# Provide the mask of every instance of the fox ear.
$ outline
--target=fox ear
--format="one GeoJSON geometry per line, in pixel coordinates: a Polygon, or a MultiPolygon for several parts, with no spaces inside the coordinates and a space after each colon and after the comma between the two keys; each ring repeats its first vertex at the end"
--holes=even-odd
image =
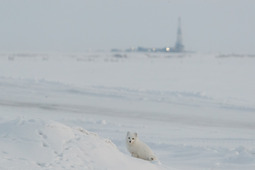
{"type": "Polygon", "coordinates": [[[136,132],[134,133],[136,137],[138,136],[136,132]]]}
{"type": "Polygon", "coordinates": [[[127,134],[128,135],[131,133],[128,131],[127,134]]]}

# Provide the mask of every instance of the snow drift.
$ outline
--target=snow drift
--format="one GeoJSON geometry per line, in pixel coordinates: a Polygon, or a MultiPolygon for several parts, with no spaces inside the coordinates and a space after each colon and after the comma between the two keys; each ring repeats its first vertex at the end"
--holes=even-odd
{"type": "Polygon", "coordinates": [[[106,169],[146,169],[150,170],[163,169],[158,166],[151,163],[133,158],[120,152],[116,146],[108,139],[104,139],[93,133],[79,127],[72,128],[58,122],[52,121],[44,122],[46,121],[32,119],[28,120],[20,118],[0,123],[0,132],[1,136],[0,147],[1,152],[0,169],[55,169],[75,169],[77,170],[82,169],[99,169],[97,170],[106,169]]]}

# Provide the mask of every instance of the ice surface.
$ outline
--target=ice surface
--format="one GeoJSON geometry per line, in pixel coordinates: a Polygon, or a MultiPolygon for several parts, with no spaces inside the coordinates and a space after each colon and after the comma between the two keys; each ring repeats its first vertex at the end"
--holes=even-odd
{"type": "Polygon", "coordinates": [[[255,169],[255,100],[254,96],[255,86],[255,80],[253,74],[255,70],[255,57],[243,55],[223,57],[217,54],[149,54],[135,53],[117,54],[126,57],[114,57],[117,55],[110,53],[62,54],[10,54],[0,54],[0,156],[1,154],[0,169],[143,169],[255,169]],[[142,140],[149,145],[156,154],[161,163],[154,163],[132,158],[125,148],[125,136],[127,131],[136,131],[142,140]]]}

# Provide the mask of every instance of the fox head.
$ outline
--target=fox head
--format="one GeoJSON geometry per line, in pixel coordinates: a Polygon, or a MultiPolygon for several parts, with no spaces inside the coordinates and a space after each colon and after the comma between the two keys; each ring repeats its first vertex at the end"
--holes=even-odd
{"type": "Polygon", "coordinates": [[[128,132],[127,133],[126,140],[128,144],[132,144],[136,141],[137,137],[137,133],[135,132],[136,133],[128,132]]]}

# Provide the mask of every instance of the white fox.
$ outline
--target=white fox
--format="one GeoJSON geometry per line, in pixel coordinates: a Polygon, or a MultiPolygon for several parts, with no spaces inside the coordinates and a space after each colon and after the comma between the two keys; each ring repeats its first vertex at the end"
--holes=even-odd
{"type": "Polygon", "coordinates": [[[130,152],[133,157],[140,158],[146,160],[152,161],[157,160],[157,158],[148,145],[147,145],[138,139],[137,133],[135,133],[127,132],[126,141],[127,148],[129,152],[130,152]]]}

